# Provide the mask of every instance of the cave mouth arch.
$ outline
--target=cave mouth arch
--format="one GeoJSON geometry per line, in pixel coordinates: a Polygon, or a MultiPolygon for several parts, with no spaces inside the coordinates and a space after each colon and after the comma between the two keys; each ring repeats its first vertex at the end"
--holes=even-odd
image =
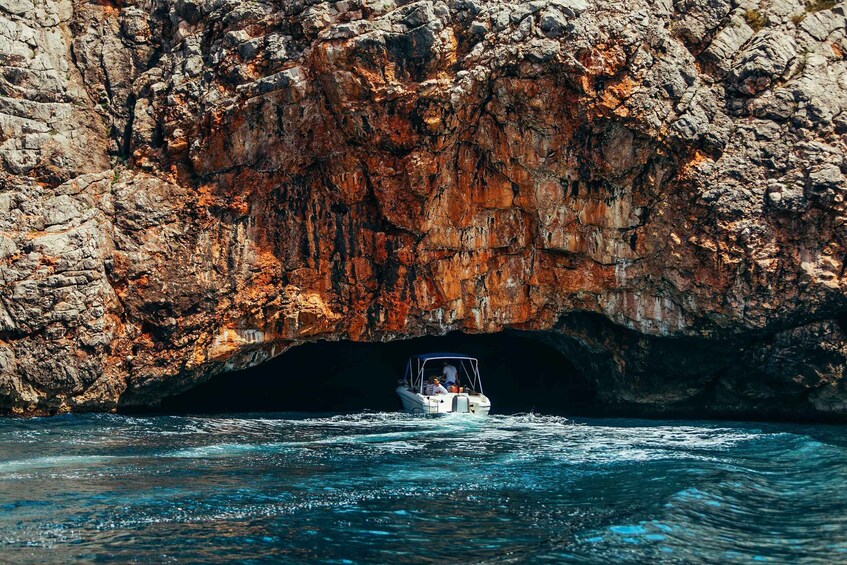
{"type": "Polygon", "coordinates": [[[581,414],[589,412],[597,390],[560,351],[544,342],[536,332],[505,331],[491,334],[470,334],[452,332],[444,336],[430,336],[385,342],[320,341],[297,346],[277,357],[250,369],[220,374],[189,390],[162,400],[161,410],[172,413],[306,412],[397,411],[402,407],[394,390],[410,355],[431,351],[456,351],[479,358],[485,392],[492,399],[493,413],[504,414],[534,411],[552,414],[581,414]]]}

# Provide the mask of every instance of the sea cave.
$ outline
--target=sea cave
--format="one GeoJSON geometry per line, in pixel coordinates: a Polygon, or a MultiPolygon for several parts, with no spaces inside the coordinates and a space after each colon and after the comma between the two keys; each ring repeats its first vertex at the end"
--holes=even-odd
{"type": "Polygon", "coordinates": [[[534,411],[557,414],[591,413],[596,392],[595,388],[563,353],[533,336],[533,332],[508,331],[491,334],[450,333],[445,336],[431,336],[387,342],[363,343],[348,341],[320,341],[295,347],[275,358],[245,370],[222,373],[180,394],[163,398],[159,410],[175,413],[288,412],[396,411],[401,407],[395,389],[410,355],[432,351],[446,351],[464,353],[479,358],[485,392],[497,401],[494,413],[505,414],[534,411]]]}

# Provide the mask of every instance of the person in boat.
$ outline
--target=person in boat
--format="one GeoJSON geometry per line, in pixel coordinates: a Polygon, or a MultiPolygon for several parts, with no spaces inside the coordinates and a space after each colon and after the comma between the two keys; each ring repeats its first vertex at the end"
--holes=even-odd
{"type": "Polygon", "coordinates": [[[433,394],[433,377],[429,377],[426,381],[426,382],[423,388],[423,394],[429,396],[433,394]]]}
{"type": "Polygon", "coordinates": [[[431,394],[435,395],[440,394],[445,394],[449,391],[442,385],[440,383],[439,379],[435,378],[433,381],[433,391],[431,394]]]}
{"type": "Polygon", "coordinates": [[[453,365],[445,361],[443,364],[443,368],[442,375],[444,379],[445,384],[447,388],[458,385],[457,381],[457,377],[458,373],[457,368],[453,365]]]}

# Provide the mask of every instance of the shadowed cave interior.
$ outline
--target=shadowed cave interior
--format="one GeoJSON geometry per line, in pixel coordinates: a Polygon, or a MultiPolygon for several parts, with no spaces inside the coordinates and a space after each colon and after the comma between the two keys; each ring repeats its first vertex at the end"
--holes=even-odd
{"type": "Polygon", "coordinates": [[[503,414],[532,411],[554,414],[588,413],[597,391],[561,352],[526,333],[468,334],[454,332],[445,336],[435,337],[430,336],[384,343],[330,342],[324,341],[298,346],[271,360],[251,369],[221,374],[181,394],[163,399],[161,409],[167,412],[191,413],[289,411],[307,412],[380,411],[397,411],[402,407],[395,390],[410,354],[440,351],[469,354],[479,359],[484,391],[492,400],[492,413],[503,414]]]}

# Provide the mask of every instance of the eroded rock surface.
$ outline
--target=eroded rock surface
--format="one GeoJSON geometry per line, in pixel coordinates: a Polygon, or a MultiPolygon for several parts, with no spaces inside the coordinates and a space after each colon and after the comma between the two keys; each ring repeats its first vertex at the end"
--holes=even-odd
{"type": "Polygon", "coordinates": [[[17,413],[112,409],[121,404],[152,404],[224,370],[256,364],[308,339],[386,340],[451,331],[493,332],[508,328],[532,331],[567,354],[597,383],[601,402],[651,413],[669,411],[797,417],[847,417],[846,205],[847,75],[844,4],[816,2],[545,0],[531,2],[366,0],[266,2],[222,0],[57,1],[0,0],[0,410],[17,413]]]}

